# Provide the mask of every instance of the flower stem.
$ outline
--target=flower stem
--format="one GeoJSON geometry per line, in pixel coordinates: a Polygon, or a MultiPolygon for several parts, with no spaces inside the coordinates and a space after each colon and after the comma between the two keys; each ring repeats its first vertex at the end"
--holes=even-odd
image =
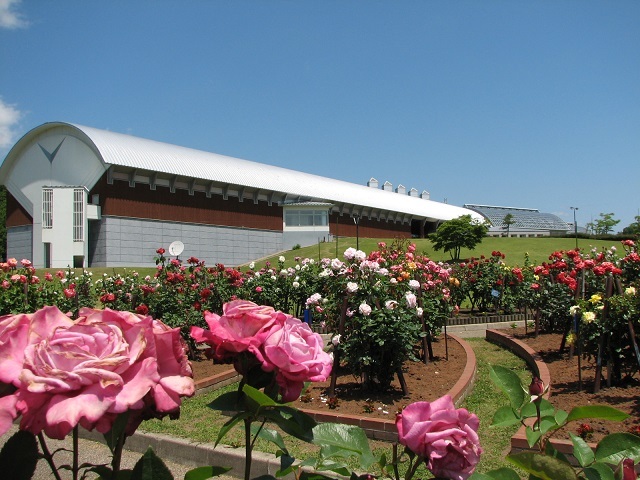
{"type": "Polygon", "coordinates": [[[251,462],[252,447],[251,436],[251,419],[244,419],[245,433],[245,465],[244,480],[250,480],[251,462]]]}
{"type": "Polygon", "coordinates": [[[72,439],[73,445],[73,466],[72,464],[73,479],[76,480],[78,479],[78,473],[79,467],[78,469],[79,454],[78,456],[79,448],[79,435],[78,426],[76,425],[73,429],[72,439]]]}
{"type": "Polygon", "coordinates": [[[405,480],[411,480],[415,474],[418,468],[421,464],[423,462],[423,458],[421,457],[417,457],[416,463],[412,465],[405,475],[405,480]]]}
{"type": "Polygon", "coordinates": [[[118,478],[120,467],[123,449],[126,438],[126,433],[122,432],[113,451],[113,455],[111,464],[112,468],[112,478],[114,479],[118,478]]]}
{"type": "Polygon", "coordinates": [[[400,480],[400,476],[398,466],[398,444],[394,442],[393,446],[392,455],[393,455],[392,459],[392,463],[395,477],[395,480],[400,480]]]}
{"type": "Polygon", "coordinates": [[[43,456],[49,465],[56,480],[61,480],[61,478],[53,460],[53,457],[48,448],[43,434],[39,432],[38,437],[43,453],[43,456]]]}

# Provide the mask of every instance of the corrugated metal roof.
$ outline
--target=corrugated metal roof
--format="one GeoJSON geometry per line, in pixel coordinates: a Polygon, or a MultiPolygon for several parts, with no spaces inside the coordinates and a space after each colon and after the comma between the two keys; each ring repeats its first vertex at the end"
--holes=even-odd
{"type": "Polygon", "coordinates": [[[99,152],[105,164],[159,172],[193,178],[285,193],[294,196],[300,196],[313,201],[355,205],[370,208],[409,214],[413,216],[441,220],[447,220],[468,214],[475,218],[483,219],[478,213],[464,208],[420,198],[297,171],[151,140],[75,124],[55,123],[47,126],[75,127],[87,136],[99,152]]]}

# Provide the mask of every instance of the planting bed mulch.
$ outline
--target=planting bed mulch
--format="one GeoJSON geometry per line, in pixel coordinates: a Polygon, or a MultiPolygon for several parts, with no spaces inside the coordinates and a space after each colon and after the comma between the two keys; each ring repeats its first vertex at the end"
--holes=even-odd
{"type": "MultiPolygon", "coordinates": [[[[594,433],[589,440],[596,443],[604,436],[610,433],[621,432],[628,432],[635,428],[640,428],[640,376],[637,372],[632,378],[625,379],[622,385],[607,387],[605,378],[601,380],[601,390],[598,394],[593,393],[595,374],[595,360],[582,359],[582,390],[579,389],[578,372],[578,358],[576,354],[570,360],[568,347],[563,354],[559,353],[562,335],[558,334],[540,334],[536,339],[532,332],[526,333],[524,327],[505,331],[538,352],[549,368],[551,381],[551,395],[549,399],[555,408],[559,408],[568,412],[575,406],[592,405],[608,405],[619,409],[632,416],[624,422],[618,422],[591,420],[584,421],[594,429],[594,433]]],[[[576,422],[572,422],[567,431],[557,435],[558,438],[569,438],[568,431],[578,435],[576,422]]]]}
{"type": "MultiPolygon", "coordinates": [[[[337,405],[331,409],[328,403],[328,392],[330,381],[311,384],[306,395],[295,403],[298,408],[348,415],[356,415],[389,420],[394,420],[396,412],[408,404],[418,401],[432,401],[446,394],[461,376],[466,364],[466,355],[461,345],[453,339],[448,338],[448,361],[446,353],[444,337],[440,336],[432,343],[434,359],[427,364],[420,362],[406,362],[403,372],[409,393],[408,397],[404,395],[396,377],[389,391],[367,391],[356,378],[344,371],[340,371],[336,387],[337,405]]],[[[192,363],[196,380],[232,369],[232,365],[215,365],[209,360],[204,359],[192,363]]]]}

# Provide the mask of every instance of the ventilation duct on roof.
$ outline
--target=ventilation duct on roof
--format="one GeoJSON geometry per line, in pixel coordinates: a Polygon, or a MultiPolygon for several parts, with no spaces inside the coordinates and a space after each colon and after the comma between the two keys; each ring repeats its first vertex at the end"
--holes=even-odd
{"type": "Polygon", "coordinates": [[[408,193],[409,196],[414,197],[418,197],[419,195],[417,189],[413,188],[411,188],[408,193]]]}
{"type": "Polygon", "coordinates": [[[406,187],[401,184],[400,184],[395,188],[396,193],[403,194],[403,195],[406,194],[406,187]]]}
{"type": "Polygon", "coordinates": [[[429,200],[430,198],[430,193],[427,191],[425,190],[424,189],[420,195],[420,196],[422,199],[429,200]]]}
{"type": "Polygon", "coordinates": [[[379,183],[378,180],[373,177],[371,177],[367,183],[367,186],[373,188],[377,188],[379,187],[379,183]]]}
{"type": "Polygon", "coordinates": [[[388,191],[393,191],[393,186],[389,181],[385,181],[385,182],[382,187],[383,190],[388,191]]]}

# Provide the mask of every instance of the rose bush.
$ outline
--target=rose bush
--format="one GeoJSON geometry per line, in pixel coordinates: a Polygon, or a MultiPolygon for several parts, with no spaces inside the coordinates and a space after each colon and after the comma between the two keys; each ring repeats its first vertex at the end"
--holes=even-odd
{"type": "Polygon", "coordinates": [[[479,425],[479,420],[477,416],[462,408],[456,409],[450,396],[446,395],[432,402],[416,402],[405,407],[396,419],[399,443],[405,446],[419,457],[420,461],[425,461],[427,467],[435,476],[455,480],[465,480],[472,474],[480,458],[482,452],[477,432],[479,425]]]}

